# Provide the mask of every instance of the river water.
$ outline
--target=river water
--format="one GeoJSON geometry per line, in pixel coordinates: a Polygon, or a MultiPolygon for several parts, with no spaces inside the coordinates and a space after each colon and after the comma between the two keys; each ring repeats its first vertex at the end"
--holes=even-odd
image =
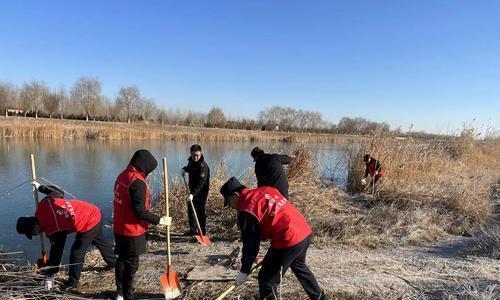
{"type": "MultiPolygon", "coordinates": [[[[23,251],[23,258],[33,259],[39,255],[39,241],[35,238],[31,241],[16,232],[16,221],[19,216],[34,215],[34,202],[30,184],[26,184],[5,195],[7,190],[31,179],[30,154],[35,155],[37,177],[43,182],[42,177],[66,190],[77,198],[94,204],[100,208],[103,214],[105,224],[111,223],[114,181],[119,173],[125,168],[134,152],[139,149],[149,149],[161,164],[161,157],[167,157],[169,176],[180,176],[180,168],[187,164],[191,142],[127,141],[67,140],[55,139],[0,139],[0,250],[8,252],[23,251]]],[[[231,176],[240,176],[249,168],[253,167],[254,163],[250,155],[251,150],[256,144],[246,143],[212,143],[202,144],[204,157],[214,175],[219,161],[224,160],[231,176]]],[[[340,186],[344,186],[347,174],[344,161],[345,145],[325,144],[308,145],[316,151],[315,159],[318,163],[317,174],[328,180],[332,179],[340,186]]],[[[295,146],[283,143],[259,144],[257,145],[267,152],[277,152],[290,154],[295,146]]],[[[70,236],[66,244],[65,263],[74,237],[70,236]]],[[[161,189],[161,182],[150,182],[154,193],[161,189]]],[[[106,236],[112,239],[111,229],[106,228],[106,236]]],[[[161,166],[154,171],[160,173],[161,166]]],[[[158,175],[149,177],[162,178],[158,175]]]]}

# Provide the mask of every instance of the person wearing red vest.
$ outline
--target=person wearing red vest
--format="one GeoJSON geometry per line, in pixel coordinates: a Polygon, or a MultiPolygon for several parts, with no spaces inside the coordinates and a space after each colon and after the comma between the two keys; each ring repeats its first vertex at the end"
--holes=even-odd
{"type": "Polygon", "coordinates": [[[224,206],[229,206],[238,211],[238,224],[241,231],[241,237],[243,244],[240,274],[236,278],[236,285],[240,285],[246,281],[251,271],[251,267],[258,254],[261,240],[270,240],[271,246],[264,258],[261,270],[258,275],[260,299],[276,299],[278,294],[277,286],[280,282],[280,274],[284,275],[285,271],[290,267],[308,295],[310,299],[328,299],[318,284],[316,278],[305,263],[307,250],[311,241],[312,230],[305,218],[276,188],[264,186],[251,190],[243,185],[233,176],[221,187],[220,192],[224,198],[224,206]]]}
{"type": "Polygon", "coordinates": [[[149,223],[157,225],[167,225],[171,223],[171,218],[157,216],[157,215],[150,212],[150,190],[146,177],[157,167],[158,163],[151,153],[147,150],[139,150],[134,153],[128,166],[117,177],[114,188],[114,220],[115,252],[118,255],[115,272],[115,276],[117,289],[117,300],[128,299],[133,299],[133,282],[135,274],[139,266],[139,256],[146,252],[146,238],[145,233],[147,232],[149,223]]]}
{"type": "Polygon", "coordinates": [[[376,184],[384,175],[384,172],[381,165],[380,161],[379,161],[374,158],[369,155],[371,154],[366,154],[363,156],[363,160],[366,166],[365,172],[364,176],[362,180],[362,184],[365,185],[366,183],[366,179],[369,175],[373,178],[372,180],[372,184],[376,184]]]}
{"type": "Polygon", "coordinates": [[[17,229],[18,233],[26,235],[31,240],[33,235],[37,235],[44,232],[50,240],[51,244],[49,259],[47,265],[42,269],[41,273],[47,275],[47,287],[50,289],[53,284],[53,277],[58,271],[66,240],[68,234],[72,233],[76,233],[76,237],[71,249],[68,274],[69,278],[63,289],[69,291],[77,289],[84,262],[85,255],[87,250],[91,245],[95,245],[99,250],[104,260],[107,264],[107,269],[115,268],[116,259],[112,246],[104,237],[102,229],[102,218],[101,211],[95,206],[89,203],[79,200],[64,199],[64,192],[53,186],[44,186],[37,183],[35,185],[39,191],[48,196],[40,201],[33,217],[22,217],[17,220],[17,229]]]}

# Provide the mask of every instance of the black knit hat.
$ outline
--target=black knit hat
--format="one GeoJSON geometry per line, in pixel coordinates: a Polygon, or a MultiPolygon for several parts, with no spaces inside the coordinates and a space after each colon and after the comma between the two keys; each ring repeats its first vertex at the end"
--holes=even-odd
{"type": "Polygon", "coordinates": [[[363,157],[363,161],[366,162],[368,162],[371,157],[370,154],[365,154],[363,157]]]}
{"type": "Polygon", "coordinates": [[[257,158],[264,154],[264,150],[262,150],[262,149],[258,147],[254,147],[251,152],[251,155],[253,158],[255,162],[257,158]]]}
{"type": "Polygon", "coordinates": [[[33,216],[31,217],[22,217],[18,218],[16,226],[16,229],[19,234],[25,234],[27,238],[31,240],[32,238],[33,229],[38,222],[37,218],[33,216]]]}
{"type": "Polygon", "coordinates": [[[221,187],[220,192],[224,198],[224,206],[228,206],[229,202],[229,198],[236,192],[239,192],[245,188],[247,188],[243,185],[242,185],[236,177],[232,177],[221,187]]]}

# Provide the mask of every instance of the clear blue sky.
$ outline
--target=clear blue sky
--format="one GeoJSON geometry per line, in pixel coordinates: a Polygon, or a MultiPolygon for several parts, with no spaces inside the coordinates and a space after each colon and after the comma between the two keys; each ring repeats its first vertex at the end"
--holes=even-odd
{"type": "Polygon", "coordinates": [[[32,79],[44,80],[55,88],[62,84],[68,88],[82,75],[97,77],[103,82],[103,93],[114,98],[121,85],[136,84],[146,96],[155,98],[160,105],[207,112],[213,105],[221,106],[228,115],[255,117],[260,110],[277,105],[322,112],[325,119],[337,123],[342,116],[360,116],[376,121],[386,121],[393,126],[401,125],[404,131],[413,123],[414,129],[445,133],[474,118],[477,126],[500,126],[500,1],[254,1],[0,1],[0,79],[19,84],[32,79]]]}

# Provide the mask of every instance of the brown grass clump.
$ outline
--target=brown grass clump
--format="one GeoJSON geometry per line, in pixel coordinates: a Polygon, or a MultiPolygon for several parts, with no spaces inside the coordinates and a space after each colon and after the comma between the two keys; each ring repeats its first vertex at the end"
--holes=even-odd
{"type": "Polygon", "coordinates": [[[471,250],[470,253],[475,255],[489,257],[495,259],[500,259],[500,224],[489,224],[480,228],[477,234],[473,236],[475,244],[471,250]]]}

